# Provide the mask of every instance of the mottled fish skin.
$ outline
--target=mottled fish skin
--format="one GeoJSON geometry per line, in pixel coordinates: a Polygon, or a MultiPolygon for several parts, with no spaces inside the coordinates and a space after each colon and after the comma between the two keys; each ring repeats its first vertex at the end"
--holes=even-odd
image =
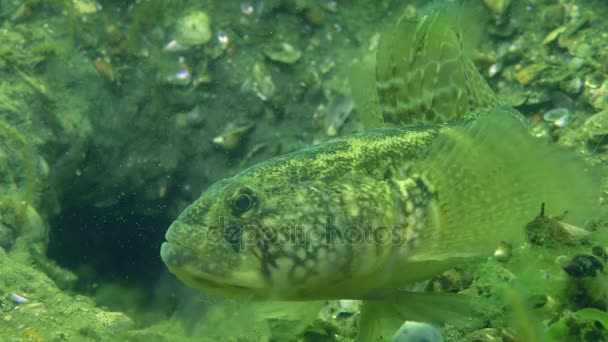
{"type": "MultiPolygon", "coordinates": [[[[392,128],[380,129],[339,139],[272,159],[254,166],[235,176],[216,183],[180,215],[167,233],[167,240],[162,249],[163,260],[174,273],[188,284],[208,291],[234,295],[240,293],[259,298],[275,298],[299,300],[344,297],[360,298],[385,285],[377,279],[387,268],[378,268],[379,263],[390,268],[388,260],[414,240],[417,229],[424,225],[424,205],[433,196],[431,187],[422,176],[409,174],[409,167],[424,154],[432,140],[444,126],[439,125],[414,128],[392,128]],[[249,196],[252,201],[251,209],[239,210],[234,202],[242,196],[249,196]],[[348,286],[326,286],[346,282],[352,284],[348,286]]],[[[407,277],[422,280],[425,275],[407,277]]]]}
{"type": "Polygon", "coordinates": [[[535,217],[538,206],[544,201],[558,213],[568,210],[571,218],[590,218],[598,202],[599,175],[579,160],[556,148],[530,137],[518,112],[501,105],[460,47],[460,35],[436,15],[417,20],[402,20],[381,46],[378,55],[378,93],[385,122],[400,123],[432,121],[440,124],[378,129],[337,139],[260,163],[234,176],[215,183],[182,213],[166,233],[167,242],[162,245],[161,256],[170,271],[189,286],[220,295],[283,300],[352,299],[385,299],[404,286],[430,277],[469,257],[485,255],[493,250],[499,242],[523,237],[525,224],[535,217]],[[405,49],[392,49],[401,40],[405,41],[405,49]]]}

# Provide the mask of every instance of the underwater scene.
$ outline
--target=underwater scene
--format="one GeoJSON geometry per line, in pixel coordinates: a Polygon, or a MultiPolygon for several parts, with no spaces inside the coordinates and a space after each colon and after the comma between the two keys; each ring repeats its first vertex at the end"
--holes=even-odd
{"type": "Polygon", "coordinates": [[[491,342],[608,341],[608,168],[608,1],[595,0],[0,0],[0,342],[122,341],[409,342],[491,342]]]}

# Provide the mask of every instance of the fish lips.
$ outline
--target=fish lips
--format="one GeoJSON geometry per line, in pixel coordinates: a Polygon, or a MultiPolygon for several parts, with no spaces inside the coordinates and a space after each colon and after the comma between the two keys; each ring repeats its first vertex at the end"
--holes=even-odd
{"type": "Polygon", "coordinates": [[[181,281],[188,286],[194,288],[199,289],[212,294],[235,297],[240,297],[244,296],[251,297],[257,292],[265,287],[258,277],[254,276],[256,272],[252,270],[246,270],[240,273],[233,270],[226,270],[218,269],[219,273],[206,270],[211,265],[220,266],[210,258],[206,258],[203,251],[198,248],[193,247],[193,239],[186,239],[182,232],[187,232],[190,228],[179,222],[174,222],[167,232],[165,237],[167,241],[162,244],[160,252],[161,258],[171,273],[172,273],[181,281]],[[187,245],[181,241],[188,241],[187,245]]]}

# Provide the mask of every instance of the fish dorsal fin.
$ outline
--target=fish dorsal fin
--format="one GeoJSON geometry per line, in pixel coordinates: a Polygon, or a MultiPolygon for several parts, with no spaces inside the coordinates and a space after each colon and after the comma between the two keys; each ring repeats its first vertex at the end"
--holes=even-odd
{"type": "Polygon", "coordinates": [[[427,123],[442,123],[476,116],[482,112],[501,103],[478,71],[467,54],[463,39],[464,30],[456,23],[452,23],[453,11],[458,10],[466,14],[464,9],[449,7],[450,13],[446,10],[415,19],[402,17],[394,28],[384,33],[380,41],[376,59],[376,79],[378,98],[382,109],[384,122],[396,124],[427,123]]]}

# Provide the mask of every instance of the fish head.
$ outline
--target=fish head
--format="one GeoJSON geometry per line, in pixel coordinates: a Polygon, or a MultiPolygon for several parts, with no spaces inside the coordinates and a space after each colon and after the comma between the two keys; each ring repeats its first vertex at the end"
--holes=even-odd
{"type": "Polygon", "coordinates": [[[280,179],[260,181],[254,177],[237,176],[214,183],[175,220],[166,233],[166,241],[161,248],[161,257],[171,272],[187,285],[208,293],[231,297],[246,297],[256,299],[299,300],[322,296],[328,283],[341,276],[339,272],[350,259],[351,248],[334,244],[330,239],[332,220],[342,220],[337,216],[328,217],[328,201],[339,201],[338,190],[328,180],[291,182],[280,179]]]}

